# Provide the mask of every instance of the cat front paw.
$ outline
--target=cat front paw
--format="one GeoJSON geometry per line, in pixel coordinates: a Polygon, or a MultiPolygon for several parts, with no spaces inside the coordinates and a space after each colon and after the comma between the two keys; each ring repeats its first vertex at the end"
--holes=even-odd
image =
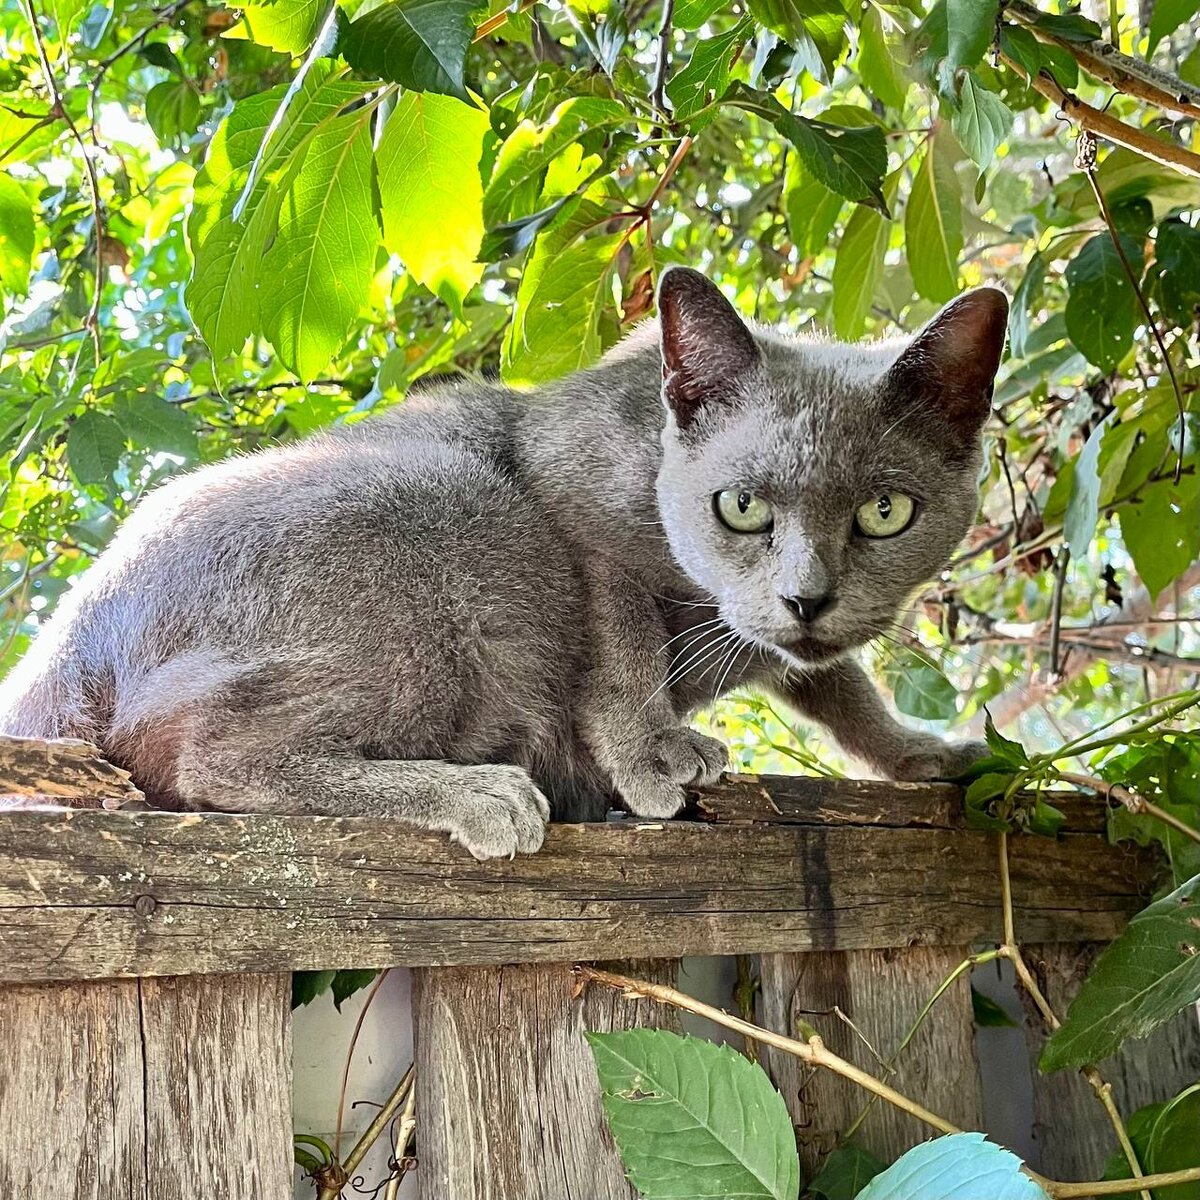
{"type": "Polygon", "coordinates": [[[989,754],[989,749],[985,742],[978,740],[943,740],[932,735],[915,735],[907,741],[900,758],[888,767],[888,774],[894,780],[912,782],[936,780],[953,780],[964,774],[973,764],[989,754]]]}
{"type": "Polygon", "coordinates": [[[664,819],[675,815],[686,801],[686,787],[714,783],[728,766],[728,749],[722,742],[685,727],[670,727],[657,732],[643,747],[626,769],[618,773],[615,781],[628,810],[636,816],[654,819],[664,819]]]}
{"type": "Polygon", "coordinates": [[[508,765],[485,765],[466,768],[464,782],[472,794],[456,809],[443,827],[451,834],[451,840],[460,844],[479,860],[501,857],[513,858],[517,852],[530,853],[541,849],[550,815],[550,804],[524,769],[508,765]]]}

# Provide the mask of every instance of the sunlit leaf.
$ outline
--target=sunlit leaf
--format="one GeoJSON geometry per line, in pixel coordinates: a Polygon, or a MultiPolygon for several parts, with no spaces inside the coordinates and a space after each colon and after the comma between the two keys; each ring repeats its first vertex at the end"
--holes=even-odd
{"type": "Polygon", "coordinates": [[[960,291],[958,261],[963,249],[962,215],[963,199],[958,179],[945,139],[932,135],[920,164],[916,169],[905,215],[905,241],[908,263],[917,292],[930,301],[945,303],[960,291]]]}
{"type": "Polygon", "coordinates": [[[857,1200],[1048,1200],[1045,1191],[1021,1170],[1022,1164],[1015,1155],[989,1142],[979,1133],[963,1133],[938,1138],[915,1147],[871,1181],[857,1200]]]}

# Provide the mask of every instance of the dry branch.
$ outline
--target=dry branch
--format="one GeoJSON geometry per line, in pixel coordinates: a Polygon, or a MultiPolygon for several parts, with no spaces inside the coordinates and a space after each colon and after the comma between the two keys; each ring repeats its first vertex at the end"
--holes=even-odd
{"type": "Polygon", "coordinates": [[[0,735],[0,803],[12,797],[20,797],[22,806],[29,806],[29,801],[59,804],[66,802],[78,808],[116,808],[128,802],[144,800],[143,793],[133,784],[129,773],[105,760],[99,748],[92,743],[75,739],[40,739],[0,735]]]}

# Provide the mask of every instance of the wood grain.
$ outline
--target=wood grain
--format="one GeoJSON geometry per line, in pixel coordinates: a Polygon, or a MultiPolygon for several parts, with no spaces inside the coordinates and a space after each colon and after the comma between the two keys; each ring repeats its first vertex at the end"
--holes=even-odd
{"type": "MultiPolygon", "coordinates": [[[[567,965],[425,969],[415,972],[413,1002],[420,1146],[419,1200],[636,1200],[604,1122],[594,1064],[583,1033],[638,1027],[675,1027],[673,1012],[647,1001],[628,1001],[604,989],[590,988],[576,999],[574,976],[567,965]]],[[[662,962],[623,964],[632,974],[662,982],[674,982],[675,965],[662,962]]]]}
{"type": "MultiPolygon", "coordinates": [[[[1030,1164],[1044,1173],[1063,1179],[1099,1178],[1109,1156],[1116,1150],[1115,1135],[1092,1089],[1076,1071],[1066,1070],[1043,1076],[1035,1064],[1045,1040],[1045,1030],[1039,1016],[1026,1001],[1026,1034],[1031,1057],[1034,1094],[1034,1137],[1038,1152],[1030,1164]]],[[[1118,1054],[1098,1065],[1103,1077],[1113,1085],[1115,1103],[1126,1117],[1144,1105],[1169,1099],[1200,1079],[1200,1025],[1194,1005],[1143,1040],[1128,1041],[1118,1054]]],[[[1103,947],[1099,945],[1043,945],[1025,947],[1026,958],[1052,1008],[1061,1018],[1103,947]]]]}
{"type": "Polygon", "coordinates": [[[73,1200],[206,1200],[213,1196],[290,1200],[292,1183],[290,981],[287,975],[246,975],[5,987],[0,995],[0,1195],[14,1198],[61,1197],[73,1200]]]}
{"type": "Polygon", "coordinates": [[[45,802],[83,807],[117,807],[124,803],[144,800],[143,793],[134,785],[128,772],[109,763],[94,744],[76,739],[45,739],[17,737],[0,734],[0,801],[16,797],[24,801],[45,802]]]}
{"type": "MultiPolygon", "coordinates": [[[[983,1128],[982,1088],[974,1047],[974,1029],[969,979],[966,973],[944,993],[932,1018],[926,1021],[898,1060],[895,1075],[887,1074],[878,1058],[888,1061],[935,990],[970,953],[969,948],[918,947],[893,950],[764,955],[761,964],[763,1019],[769,1028],[795,1037],[799,1019],[816,1028],[831,1050],[875,1075],[882,1075],[902,1093],[926,1101],[941,1115],[967,1129],[983,1128]]],[[[864,1107],[866,1096],[860,1088],[826,1071],[813,1071],[798,1060],[765,1047],[765,1065],[783,1095],[795,1124],[803,1166],[811,1177],[864,1107]]],[[[929,1136],[929,1128],[889,1104],[876,1103],[854,1139],[887,1163],[929,1136]]]]}
{"type": "MultiPolygon", "coordinates": [[[[963,944],[1001,935],[990,836],[966,831],[848,824],[688,823],[553,826],[539,853],[481,864],[443,838],[379,820],[63,811],[0,814],[0,980],[20,981],[374,966],[477,965],[532,961],[592,961],[613,955],[648,957],[963,944]]],[[[1026,836],[1013,844],[1013,884],[1019,927],[1036,941],[1106,940],[1141,903],[1153,860],[1109,847],[1099,835],[1078,833],[1051,840],[1026,836]]]]}

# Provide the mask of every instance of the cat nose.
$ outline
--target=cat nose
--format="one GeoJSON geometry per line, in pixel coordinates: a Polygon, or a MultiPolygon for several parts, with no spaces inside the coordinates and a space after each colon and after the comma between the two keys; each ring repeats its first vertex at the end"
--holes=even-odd
{"type": "Polygon", "coordinates": [[[793,596],[783,597],[784,603],[797,619],[806,623],[811,623],[824,611],[832,605],[834,598],[830,592],[819,596],[793,596]]]}

